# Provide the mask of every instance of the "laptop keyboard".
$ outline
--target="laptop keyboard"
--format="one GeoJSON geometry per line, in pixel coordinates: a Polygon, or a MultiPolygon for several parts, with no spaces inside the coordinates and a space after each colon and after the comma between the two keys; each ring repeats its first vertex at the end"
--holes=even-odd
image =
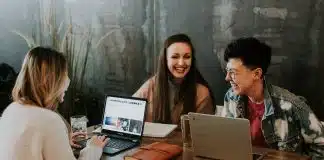
{"type": "Polygon", "coordinates": [[[132,142],[122,140],[110,138],[110,139],[107,144],[106,147],[114,148],[118,149],[122,149],[130,147],[131,146],[135,144],[132,142]]]}

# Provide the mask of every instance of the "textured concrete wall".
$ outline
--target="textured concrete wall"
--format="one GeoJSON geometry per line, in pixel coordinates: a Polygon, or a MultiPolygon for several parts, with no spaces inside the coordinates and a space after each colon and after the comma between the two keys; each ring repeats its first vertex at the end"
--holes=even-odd
{"type": "MultiPolygon", "coordinates": [[[[212,87],[217,103],[222,104],[224,94],[228,87],[224,80],[222,53],[226,45],[230,40],[244,36],[254,36],[264,41],[273,47],[273,58],[268,75],[269,81],[307,98],[312,108],[319,117],[324,120],[324,99],[322,95],[324,88],[323,82],[324,78],[324,55],[323,51],[324,33],[323,17],[324,8],[322,0],[300,0],[288,1],[266,0],[138,0],[95,0],[91,1],[85,0],[64,0],[60,1],[66,8],[70,7],[74,23],[81,27],[91,26],[94,36],[94,43],[104,35],[110,32],[112,33],[102,41],[105,42],[91,53],[86,72],[86,87],[92,92],[101,94],[110,93],[129,95],[133,93],[147,78],[153,74],[156,67],[156,60],[164,39],[172,34],[180,32],[187,33],[192,39],[197,51],[198,67],[212,87]]],[[[35,0],[1,0],[0,5],[0,37],[1,41],[0,48],[0,62],[6,62],[14,66],[16,70],[20,70],[20,64],[27,48],[23,40],[9,32],[13,28],[26,32],[30,31],[30,25],[28,19],[33,12],[33,4],[35,0]]]]}

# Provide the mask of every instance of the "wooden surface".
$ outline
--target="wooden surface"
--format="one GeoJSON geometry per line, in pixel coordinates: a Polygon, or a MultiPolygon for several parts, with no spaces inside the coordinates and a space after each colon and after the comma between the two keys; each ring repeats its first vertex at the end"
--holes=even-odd
{"type": "MultiPolygon", "coordinates": [[[[310,157],[302,156],[298,154],[295,153],[285,152],[269,149],[263,148],[259,148],[253,147],[253,153],[265,154],[264,158],[261,160],[277,160],[275,159],[282,160],[310,160],[310,157]]],[[[143,137],[141,145],[145,145],[150,144],[154,142],[161,141],[166,142],[172,144],[176,144],[180,146],[182,146],[182,142],[181,133],[180,131],[173,131],[168,137],[164,138],[155,138],[143,137]]],[[[193,157],[193,153],[191,148],[183,147],[183,152],[181,156],[177,157],[177,160],[202,160],[202,158],[199,158],[193,157]]],[[[135,147],[134,149],[128,150],[117,155],[113,156],[109,156],[105,154],[104,153],[101,159],[102,160],[122,160],[125,155],[133,153],[136,149],[135,147]]],[[[89,137],[93,135],[92,132],[95,128],[92,126],[88,128],[89,137]]]]}

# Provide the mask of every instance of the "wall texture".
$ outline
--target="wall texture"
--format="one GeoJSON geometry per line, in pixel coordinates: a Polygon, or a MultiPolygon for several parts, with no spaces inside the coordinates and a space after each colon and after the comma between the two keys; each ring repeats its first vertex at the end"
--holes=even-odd
{"type": "MultiPolygon", "coordinates": [[[[323,44],[324,40],[323,27],[324,4],[322,0],[296,0],[292,1],[262,0],[206,0],[202,1],[192,0],[97,0],[90,1],[85,0],[57,0],[58,21],[64,20],[70,12],[75,28],[91,28],[93,48],[89,57],[85,72],[84,91],[98,95],[102,95],[107,93],[114,94],[131,95],[149,76],[153,75],[157,57],[161,48],[164,39],[172,34],[180,32],[186,33],[191,37],[196,48],[199,69],[212,87],[217,103],[222,104],[224,94],[228,87],[224,80],[222,53],[226,45],[230,40],[244,36],[254,36],[264,41],[273,47],[272,65],[269,70],[268,77],[269,81],[307,98],[309,103],[317,116],[324,121],[324,99],[323,94],[324,86],[322,82],[324,78],[324,52],[323,44]]],[[[11,65],[18,71],[23,57],[27,49],[27,45],[19,36],[12,34],[11,30],[16,29],[26,33],[30,32],[33,26],[30,20],[35,11],[35,0],[1,0],[0,5],[0,57],[0,62],[5,62],[11,65]]],[[[48,4],[48,0],[44,0],[44,5],[48,4]]]]}

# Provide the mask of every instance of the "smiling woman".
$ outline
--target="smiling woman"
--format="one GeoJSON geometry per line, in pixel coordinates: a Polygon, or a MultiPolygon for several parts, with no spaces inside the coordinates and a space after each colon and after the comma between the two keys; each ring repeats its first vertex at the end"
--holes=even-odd
{"type": "Polygon", "coordinates": [[[134,97],[147,98],[149,103],[146,120],[155,122],[179,124],[180,116],[189,112],[197,112],[209,114],[214,114],[214,100],[213,95],[208,85],[196,67],[195,50],[189,37],[184,34],[176,34],[167,38],[164,43],[164,47],[160,55],[159,60],[157,73],[145,83],[141,86],[139,90],[133,95],[134,97]]]}
{"type": "Polygon", "coordinates": [[[187,43],[181,42],[177,42],[172,44],[167,48],[167,65],[169,70],[175,79],[179,82],[181,82],[185,76],[189,71],[191,66],[192,58],[191,48],[187,43]]]}

